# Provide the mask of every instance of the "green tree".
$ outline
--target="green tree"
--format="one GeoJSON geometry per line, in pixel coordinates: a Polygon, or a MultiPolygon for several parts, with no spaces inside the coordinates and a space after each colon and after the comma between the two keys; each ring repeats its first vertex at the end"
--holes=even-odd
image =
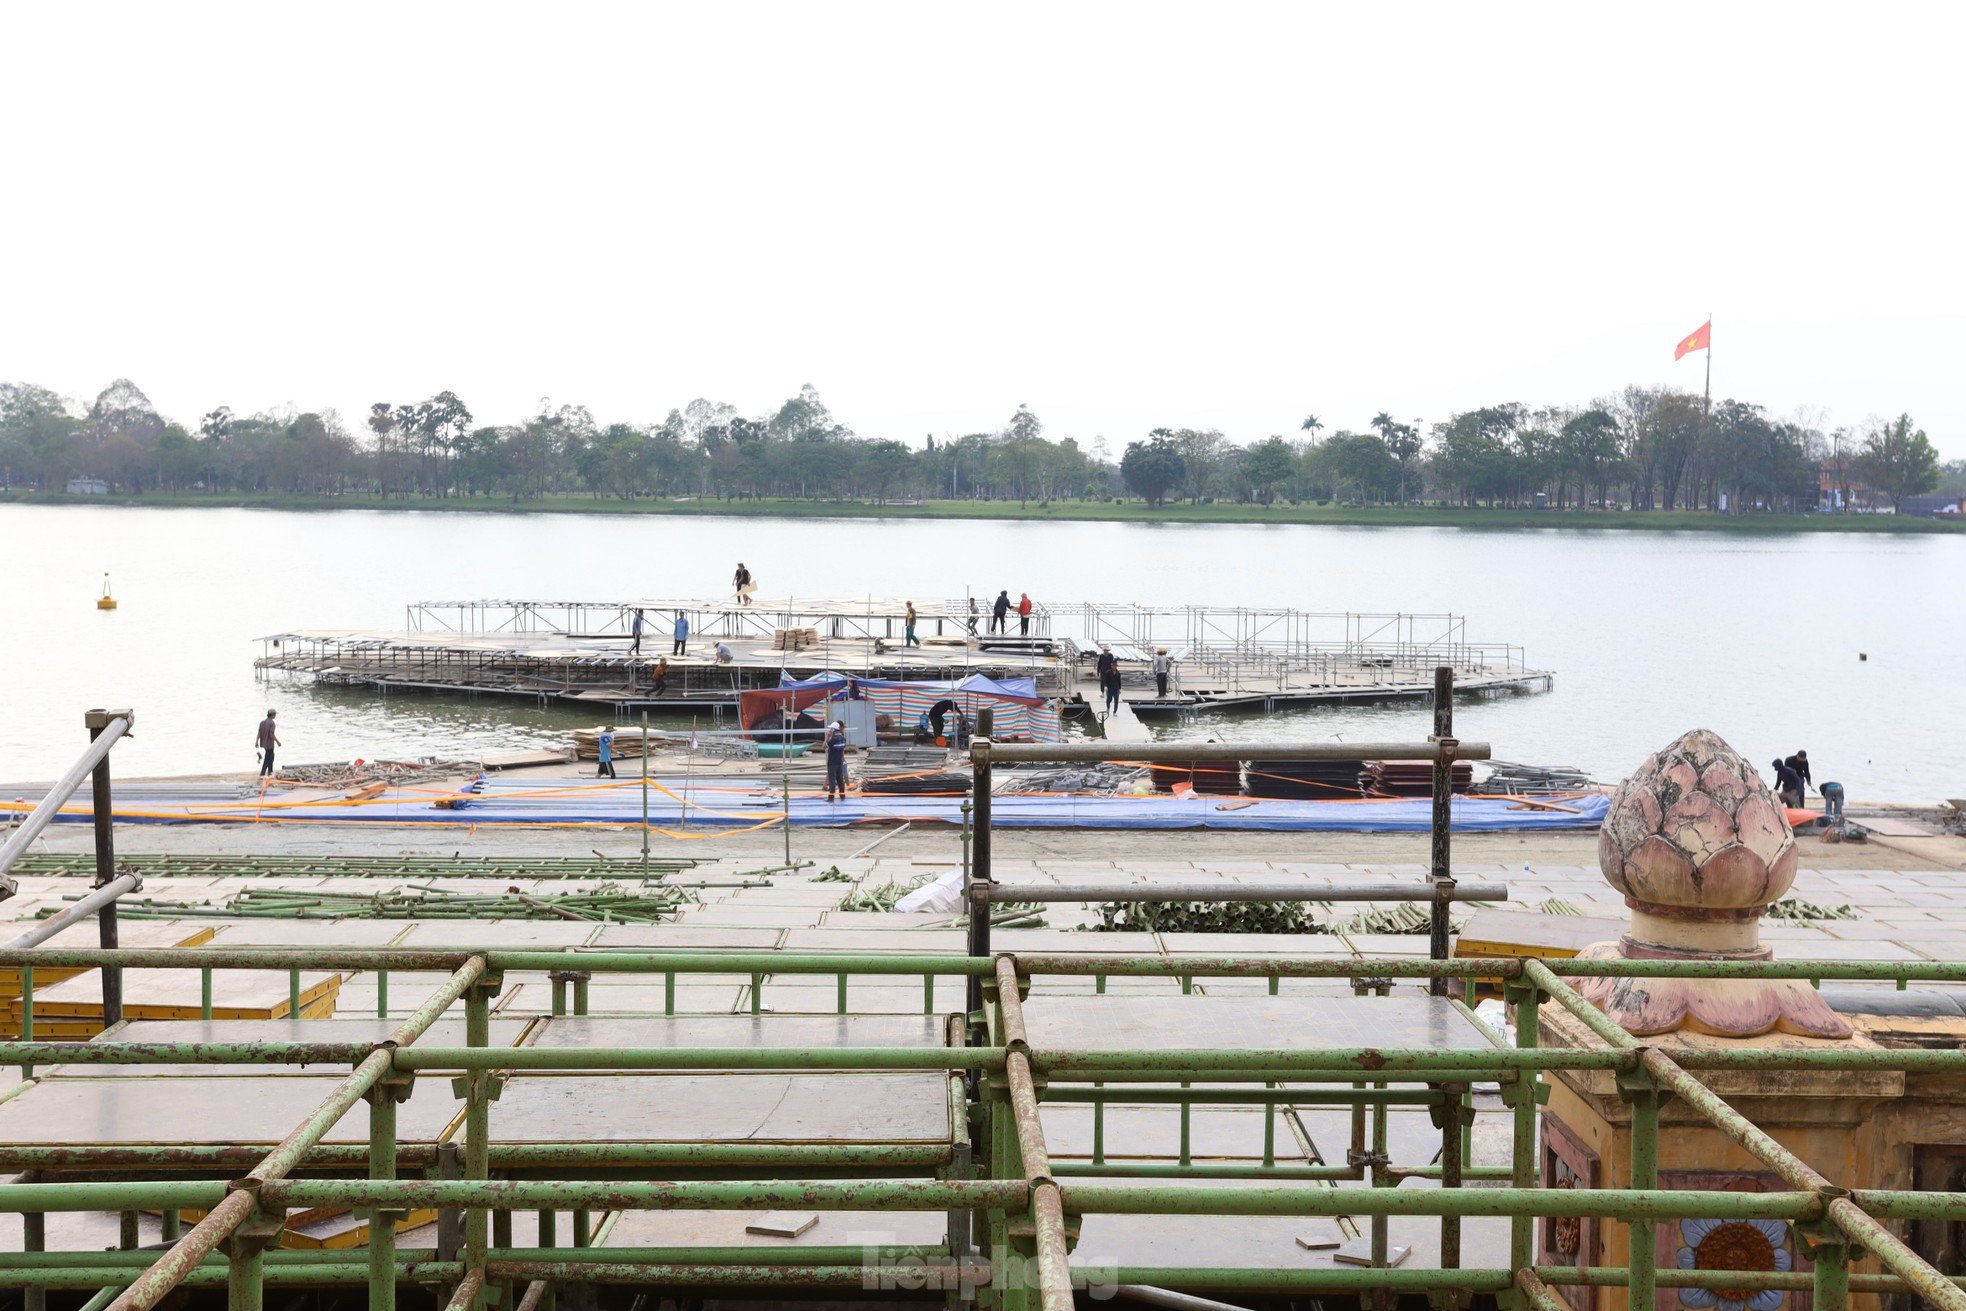
{"type": "Polygon", "coordinates": [[[1341,432],[1328,439],[1315,450],[1314,459],[1319,475],[1330,482],[1337,494],[1359,503],[1388,499],[1397,491],[1400,478],[1400,466],[1383,440],[1376,435],[1341,432]]]}
{"type": "Polygon", "coordinates": [[[855,477],[860,486],[873,494],[877,504],[884,504],[894,486],[905,481],[914,470],[917,455],[902,443],[891,440],[877,440],[864,444],[855,467],[855,477]]]}
{"type": "Polygon", "coordinates": [[[202,456],[197,443],[181,425],[170,422],[159,436],[151,454],[160,484],[175,490],[181,490],[196,481],[202,462],[202,456]]]}
{"type": "Polygon", "coordinates": [[[1157,429],[1155,435],[1165,434],[1174,444],[1183,461],[1185,471],[1184,488],[1189,498],[1197,504],[1214,492],[1217,479],[1228,460],[1232,449],[1223,433],[1214,429],[1203,430],[1184,428],[1179,430],[1157,429]]]}
{"type": "Polygon", "coordinates": [[[1461,493],[1464,503],[1472,506],[1478,497],[1486,497],[1492,505],[1505,492],[1512,474],[1513,454],[1509,441],[1524,422],[1525,410],[1519,403],[1507,403],[1462,413],[1435,427],[1435,464],[1440,480],[1461,493]]]}
{"type": "Polygon", "coordinates": [[[1377,431],[1381,439],[1400,466],[1396,496],[1403,503],[1407,498],[1407,484],[1417,473],[1416,464],[1423,445],[1417,426],[1398,422],[1386,411],[1380,411],[1368,424],[1377,431]]]}
{"type": "Polygon", "coordinates": [[[1608,483],[1617,472],[1623,460],[1622,434],[1615,418],[1603,408],[1594,408],[1568,420],[1559,432],[1559,446],[1565,466],[1579,478],[1579,500],[1590,504],[1589,490],[1596,489],[1596,504],[1602,506],[1608,499],[1608,483]]]}
{"type": "Polygon", "coordinates": [[[1891,499],[1894,510],[1901,511],[1905,498],[1932,490],[1939,484],[1940,476],[1937,454],[1924,431],[1914,429],[1909,415],[1902,412],[1898,419],[1879,426],[1867,437],[1858,458],[1859,474],[1873,487],[1891,499]]]}
{"type": "Polygon", "coordinates": [[[1162,507],[1169,491],[1182,483],[1187,475],[1186,463],[1172,434],[1165,430],[1157,430],[1147,442],[1136,442],[1128,444],[1121,462],[1121,474],[1127,486],[1154,508],[1162,507]]]}
{"type": "Polygon", "coordinates": [[[57,488],[78,471],[81,452],[76,441],[80,424],[60,395],[34,384],[0,384],[0,466],[5,466],[4,482],[9,486],[25,483],[57,488]]]}
{"type": "Polygon", "coordinates": [[[1043,432],[1043,423],[1028,406],[1021,403],[1007,425],[1008,436],[1014,441],[1036,441],[1043,432]]]}
{"type": "Polygon", "coordinates": [[[1242,476],[1257,498],[1267,502],[1274,502],[1279,488],[1290,481],[1298,471],[1297,457],[1290,445],[1280,436],[1273,436],[1247,449],[1242,455],[1242,476]]]}

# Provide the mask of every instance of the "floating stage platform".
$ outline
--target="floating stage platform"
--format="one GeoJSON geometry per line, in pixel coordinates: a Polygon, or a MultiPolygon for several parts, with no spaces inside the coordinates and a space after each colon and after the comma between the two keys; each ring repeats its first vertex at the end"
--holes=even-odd
{"type": "MultiPolygon", "coordinates": [[[[1149,723],[1218,710],[1264,712],[1321,704],[1430,698],[1436,667],[1451,666],[1462,696],[1547,692],[1554,674],[1531,667],[1519,645],[1469,642],[1464,618],[1452,614],[1330,613],[1243,607],[1163,607],[1089,602],[1037,604],[1027,626],[1013,613],[996,633],[984,598],[972,627],[968,598],[917,601],[916,645],[906,643],[906,599],[756,598],[748,606],[725,600],[643,598],[617,602],[481,601],[425,602],[409,606],[404,630],[302,628],[265,636],[256,666],[262,673],[304,676],[331,685],[469,696],[508,696],[592,707],[598,718],[626,719],[640,712],[734,721],[740,694],[829,671],[863,679],[954,682],[978,674],[995,680],[1028,679],[1067,716],[1088,714],[1100,701],[1093,665],[1103,644],[1120,659],[1123,695],[1131,719],[1149,723]],[[1159,695],[1149,667],[1163,647],[1176,663],[1167,697],[1159,695]],[[679,614],[691,625],[686,654],[673,655],[671,632],[679,614]],[[637,651],[630,632],[638,608],[646,625],[637,651]],[[719,642],[730,652],[728,663],[715,657],[719,642]]],[[[1123,721],[1114,735],[1134,735],[1123,721]]]]}

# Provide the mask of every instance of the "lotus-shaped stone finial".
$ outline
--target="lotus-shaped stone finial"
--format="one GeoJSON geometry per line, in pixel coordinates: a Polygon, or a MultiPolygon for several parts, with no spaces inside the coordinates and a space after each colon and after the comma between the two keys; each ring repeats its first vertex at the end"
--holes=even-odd
{"type": "Polygon", "coordinates": [[[1615,792],[1599,838],[1599,862],[1605,879],[1630,899],[1635,909],[1670,912],[1671,907],[1742,910],[1764,907],[1781,897],[1793,883],[1798,851],[1784,813],[1752,767],[1709,730],[1692,730],[1644,762],[1615,792]]]}
{"type": "MultiPolygon", "coordinates": [[[[1632,907],[1632,928],[1618,942],[1593,945],[1583,955],[1594,958],[1743,961],[1771,960],[1774,952],[1759,941],[1758,919],[1793,884],[1798,853],[1786,816],[1752,767],[1713,732],[1694,729],[1646,760],[1615,792],[1598,842],[1602,874],[1632,907]]],[[[1661,978],[1603,978],[1585,981],[1579,990],[1633,1034],[1656,1034],[1682,1029],[1743,1038],[1777,1029],[1817,1037],[1849,1037],[1851,1030],[1803,980],[1661,978]]]]}

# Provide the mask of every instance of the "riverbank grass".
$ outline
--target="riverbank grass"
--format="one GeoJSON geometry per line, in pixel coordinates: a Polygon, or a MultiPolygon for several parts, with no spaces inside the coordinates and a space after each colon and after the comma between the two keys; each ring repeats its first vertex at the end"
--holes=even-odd
{"type": "Polygon", "coordinates": [[[1966,533],[1966,522],[1890,515],[1783,515],[1754,513],[1727,515],[1701,511],[1593,511],[1427,505],[1375,506],[1316,504],[1177,503],[1155,508],[1137,500],[1041,502],[950,500],[879,504],[852,500],[665,498],[552,494],[513,501],[505,496],[386,497],[369,494],[313,496],[278,493],[146,493],[136,496],[94,496],[50,492],[0,491],[0,505],[21,504],[169,508],[232,508],[301,511],[363,510],[451,513],[558,513],[734,516],[738,517],[996,520],[1178,524],[1302,524],[1372,527],[1444,527],[1490,530],[1547,528],[1641,531],[1966,533]]]}

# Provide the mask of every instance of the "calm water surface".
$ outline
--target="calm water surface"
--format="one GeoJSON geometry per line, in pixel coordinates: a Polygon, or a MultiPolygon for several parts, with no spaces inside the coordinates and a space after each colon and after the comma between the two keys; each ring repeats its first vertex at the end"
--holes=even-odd
{"type": "MultiPolygon", "coordinates": [[[[267,704],[279,706],[285,761],[478,752],[560,742],[592,713],[528,708],[521,703],[375,695],[255,679],[258,637],[296,627],[402,627],[405,603],[430,599],[720,594],[738,558],[758,575],[763,595],[940,597],[1026,590],[1038,599],[1272,605],[1305,609],[1463,613],[1469,640],[1521,643],[1533,665],[1556,671],[1554,693],[1462,705],[1456,730],[1492,741],[1500,758],[1582,766],[1611,779],[1690,726],[1712,727],[1756,762],[1806,746],[1821,778],[1841,779],[1857,797],[1928,802],[1965,791],[1966,536],[1748,535],[1600,531],[867,521],[0,506],[0,782],[50,777],[68,764],[85,740],[80,713],[89,706],[132,705],[138,734],[116,751],[123,776],[241,771],[254,767],[253,730],[267,704]],[[103,570],[112,573],[119,610],[94,610],[103,570]]],[[[1183,733],[1368,738],[1425,734],[1424,707],[1352,707],[1255,720],[1200,719],[1183,733]]]]}

